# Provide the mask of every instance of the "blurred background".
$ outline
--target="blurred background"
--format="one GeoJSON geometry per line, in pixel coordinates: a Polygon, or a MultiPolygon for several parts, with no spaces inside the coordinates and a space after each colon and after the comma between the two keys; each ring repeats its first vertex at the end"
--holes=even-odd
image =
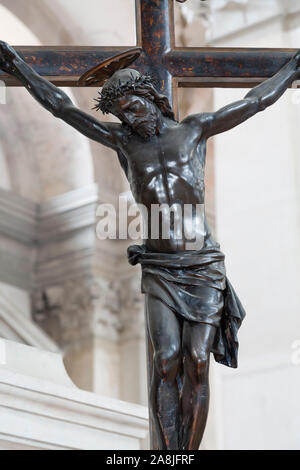
{"type": "MultiPolygon", "coordinates": [[[[134,403],[147,404],[147,397],[143,302],[140,292],[140,271],[128,265],[126,256],[127,240],[99,241],[96,236],[96,208],[99,203],[117,204],[119,194],[129,190],[114,152],[88,140],[41,108],[22,88],[1,89],[0,130],[0,337],[63,354],[66,368],[74,383],[82,389],[134,403]]],[[[234,371],[213,363],[211,373],[211,406],[208,425],[203,444],[203,449],[300,449],[300,200],[300,163],[299,140],[300,118],[300,90],[289,90],[277,104],[235,129],[209,140],[206,181],[208,215],[216,237],[226,255],[228,275],[244,305],[248,315],[240,332],[239,370],[234,371]]],[[[0,0],[0,39],[15,45],[97,45],[102,46],[135,45],[135,0],[0,0]]],[[[176,44],[182,46],[300,48],[300,6],[297,0],[190,0],[183,4],[175,4],[176,44]]],[[[198,112],[215,110],[244,96],[247,89],[180,89],[180,118],[198,112]]],[[[97,89],[66,89],[67,93],[80,108],[90,113],[97,89]]]]}

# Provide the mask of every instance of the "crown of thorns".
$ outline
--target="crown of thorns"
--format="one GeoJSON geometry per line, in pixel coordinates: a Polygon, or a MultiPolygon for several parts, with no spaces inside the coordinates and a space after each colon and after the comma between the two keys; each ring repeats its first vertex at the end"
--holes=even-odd
{"type": "Polygon", "coordinates": [[[138,88],[145,87],[151,87],[153,84],[151,77],[148,75],[142,75],[138,77],[133,77],[133,74],[131,79],[122,84],[120,79],[118,83],[109,85],[104,87],[101,92],[99,92],[100,98],[93,99],[98,103],[94,107],[97,111],[101,110],[103,114],[109,114],[112,106],[115,100],[120,97],[125,95],[127,92],[131,92],[138,88]]]}

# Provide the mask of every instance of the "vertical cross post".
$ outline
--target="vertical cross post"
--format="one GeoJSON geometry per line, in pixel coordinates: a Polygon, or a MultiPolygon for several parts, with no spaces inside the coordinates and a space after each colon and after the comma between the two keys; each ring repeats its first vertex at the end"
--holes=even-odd
{"type": "MultiPolygon", "coordinates": [[[[241,87],[251,87],[275,74],[292,56],[296,51],[292,49],[251,49],[175,48],[174,0],[136,0],[137,45],[143,48],[143,53],[140,58],[133,66],[143,73],[150,73],[157,81],[157,89],[168,97],[173,106],[176,114],[177,108],[176,90],[177,86],[194,87],[210,87],[214,86],[241,87]]],[[[16,48],[23,56],[27,63],[35,69],[37,73],[45,77],[58,86],[78,86],[78,80],[81,75],[104,60],[123,51],[129,47],[47,47],[25,47],[16,48]]],[[[20,84],[15,78],[1,72],[0,80],[4,80],[7,85],[15,86],[20,84]]],[[[151,343],[148,336],[148,354],[149,376],[150,380],[152,367],[152,354],[151,343]]],[[[151,431],[151,448],[158,449],[154,433],[151,431]]],[[[186,0],[177,0],[182,3],[186,0]]]]}
{"type": "Polygon", "coordinates": [[[143,48],[144,54],[144,59],[147,64],[148,69],[155,79],[158,90],[166,95],[172,104],[173,98],[173,77],[165,63],[165,57],[175,46],[174,17],[173,0],[136,0],[137,41],[137,45],[143,48]]]}

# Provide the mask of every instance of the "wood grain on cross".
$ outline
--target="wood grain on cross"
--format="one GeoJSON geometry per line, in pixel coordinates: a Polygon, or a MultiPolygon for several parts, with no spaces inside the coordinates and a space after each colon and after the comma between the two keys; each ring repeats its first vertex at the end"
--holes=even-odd
{"type": "MultiPolygon", "coordinates": [[[[143,48],[143,53],[133,66],[143,73],[149,73],[156,78],[159,89],[171,99],[178,87],[251,87],[276,73],[292,56],[296,51],[292,49],[271,49],[215,48],[175,47],[174,0],[136,0],[137,45],[143,48]]],[[[38,73],[57,85],[75,87],[80,76],[88,70],[111,56],[130,48],[130,46],[114,47],[68,47],[64,46],[56,47],[35,47],[25,46],[16,48],[23,56],[28,64],[32,66],[38,73]]],[[[0,80],[4,80],[8,86],[19,86],[15,78],[0,73],[0,80]]],[[[178,100],[172,99],[176,110],[178,100]]],[[[176,0],[182,3],[185,0],[176,0]]]]}

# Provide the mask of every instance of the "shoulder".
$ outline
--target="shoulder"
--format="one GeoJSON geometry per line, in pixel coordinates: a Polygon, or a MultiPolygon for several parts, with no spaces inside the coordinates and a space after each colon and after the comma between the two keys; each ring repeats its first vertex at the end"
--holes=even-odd
{"type": "Polygon", "coordinates": [[[109,132],[113,135],[121,135],[123,131],[122,126],[122,124],[111,122],[103,122],[103,124],[109,132]]]}
{"type": "Polygon", "coordinates": [[[205,125],[210,122],[213,118],[213,113],[211,113],[205,112],[207,113],[202,113],[190,115],[185,118],[182,122],[182,124],[199,125],[205,125]]]}
{"type": "Polygon", "coordinates": [[[124,138],[124,136],[126,133],[124,127],[121,123],[108,122],[104,122],[105,127],[109,133],[114,144],[118,147],[119,147],[124,138]]]}
{"type": "Polygon", "coordinates": [[[194,114],[187,117],[181,122],[181,124],[191,126],[195,128],[196,128],[203,133],[205,133],[210,127],[212,123],[214,118],[214,114],[206,112],[207,113],[204,113],[194,114]]]}

